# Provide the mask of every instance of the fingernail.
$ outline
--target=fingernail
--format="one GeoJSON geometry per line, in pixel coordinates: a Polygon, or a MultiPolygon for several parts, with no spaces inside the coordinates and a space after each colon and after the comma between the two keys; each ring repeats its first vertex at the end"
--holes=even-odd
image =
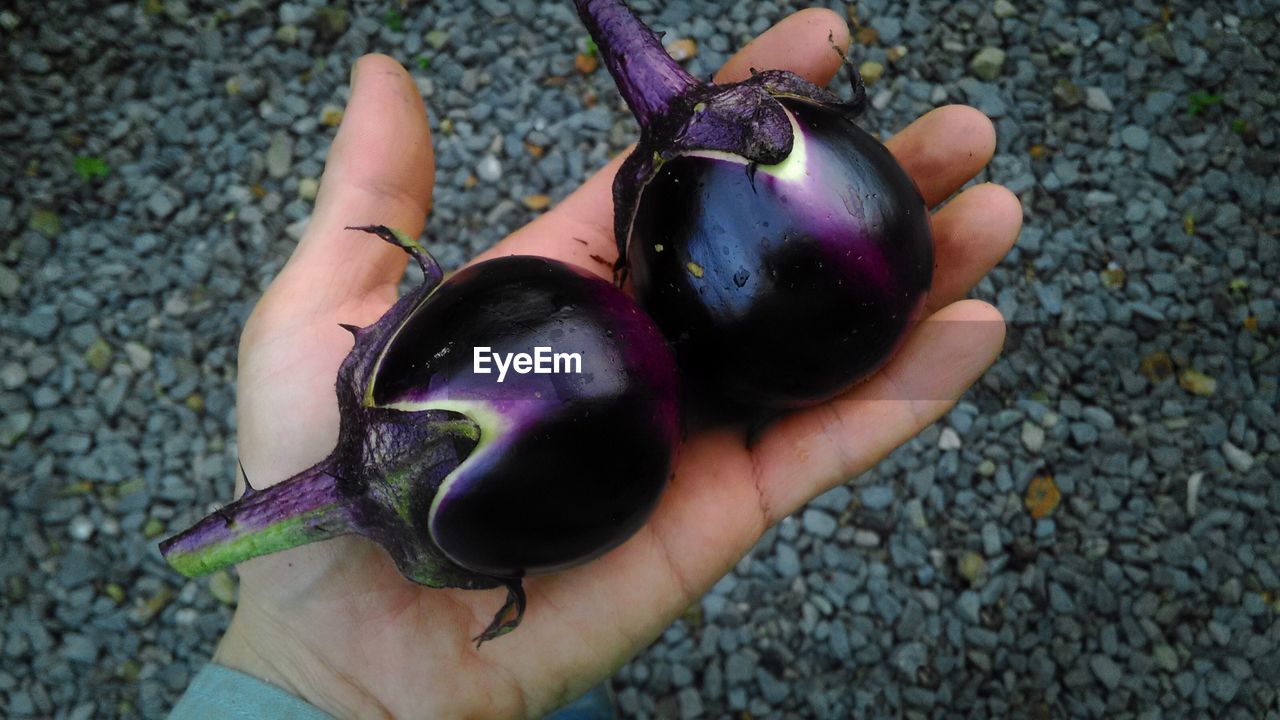
{"type": "Polygon", "coordinates": [[[359,62],[357,62],[352,64],[349,79],[349,86],[353,89],[356,81],[359,62]]]}

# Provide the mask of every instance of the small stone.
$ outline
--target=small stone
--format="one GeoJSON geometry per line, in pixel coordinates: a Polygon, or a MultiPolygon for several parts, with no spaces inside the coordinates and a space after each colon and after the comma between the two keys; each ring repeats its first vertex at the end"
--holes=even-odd
{"type": "Polygon", "coordinates": [[[740,651],[732,653],[725,662],[724,678],[729,685],[740,685],[749,681],[753,676],[756,664],[756,655],[749,651],[740,651]]]}
{"type": "Polygon", "coordinates": [[[1150,142],[1150,136],[1148,132],[1144,127],[1136,125],[1128,125],[1120,132],[1120,138],[1123,143],[1132,150],[1139,152],[1144,152],[1149,148],[1150,142]]]}
{"type": "Polygon", "coordinates": [[[925,665],[928,659],[927,647],[922,643],[918,642],[908,642],[895,649],[890,657],[890,661],[908,681],[914,682],[921,667],[925,665]]]}
{"type": "Polygon", "coordinates": [[[435,50],[440,50],[449,42],[450,36],[446,31],[437,29],[426,33],[424,38],[428,44],[435,50]]]}
{"type": "Polygon", "coordinates": [[[1045,440],[1045,432],[1043,428],[1036,424],[1029,421],[1024,421],[1021,430],[1021,441],[1028,450],[1034,453],[1039,452],[1043,447],[1045,440]]]}
{"type": "Polygon", "coordinates": [[[1179,385],[1185,390],[1195,395],[1202,396],[1209,396],[1213,395],[1216,389],[1217,382],[1214,378],[1192,369],[1188,369],[1183,371],[1179,378],[1179,385]]]}
{"type": "Polygon", "coordinates": [[[1049,585],[1049,598],[1050,606],[1056,613],[1063,614],[1071,614],[1075,612],[1075,605],[1069,593],[1059,584],[1052,581],[1049,585]]]}
{"type": "Polygon", "coordinates": [[[127,341],[124,346],[124,352],[132,368],[140,372],[148,369],[152,362],[152,352],[145,346],[135,341],[127,341]]]}
{"type": "Polygon", "coordinates": [[[1175,672],[1179,665],[1179,658],[1174,648],[1167,644],[1161,643],[1153,646],[1151,653],[1152,659],[1156,666],[1168,672],[1175,672]]]}
{"type": "Polygon", "coordinates": [[[586,75],[593,73],[598,67],[598,60],[596,56],[584,53],[579,53],[575,56],[574,63],[575,70],[581,74],[586,75]]]}
{"type": "Polygon", "coordinates": [[[299,29],[293,25],[286,24],[278,27],[274,34],[275,40],[282,45],[291,46],[297,44],[299,33],[299,29]]]}
{"type": "Polygon", "coordinates": [[[858,71],[862,78],[866,86],[872,86],[883,76],[885,68],[881,63],[869,60],[864,62],[859,66],[858,71]]]}
{"type": "Polygon", "coordinates": [[[1194,517],[1198,508],[1198,497],[1204,474],[1203,472],[1195,472],[1188,477],[1187,486],[1186,509],[1188,516],[1194,517]]]}
{"type": "Polygon", "coordinates": [[[860,529],[854,532],[854,544],[859,547],[868,548],[879,547],[881,539],[877,533],[870,530],[860,529]]]}
{"type": "Polygon", "coordinates": [[[958,564],[958,569],[961,575],[972,584],[976,582],[981,576],[985,570],[985,559],[979,554],[972,552],[966,552],[960,558],[958,564]]]}
{"type": "Polygon", "coordinates": [[[667,52],[672,58],[678,62],[682,62],[695,57],[698,53],[698,46],[695,40],[688,38],[681,38],[666,44],[665,48],[667,52]]]}
{"type": "Polygon", "coordinates": [[[981,603],[978,594],[971,590],[966,590],[960,594],[957,600],[957,608],[958,612],[962,618],[971,624],[978,624],[980,620],[981,603]]]}
{"type": "Polygon", "coordinates": [[[79,633],[69,633],[64,636],[61,655],[69,660],[83,664],[90,665],[96,662],[99,650],[97,643],[87,635],[79,633]]]}
{"type": "Polygon", "coordinates": [[[15,297],[21,289],[21,277],[14,271],[5,265],[0,265],[0,297],[8,299],[15,297]]]}
{"type": "Polygon", "coordinates": [[[691,687],[686,687],[679,692],[678,696],[681,718],[684,720],[692,720],[703,716],[704,710],[700,694],[697,690],[691,687]]]}
{"type": "Polygon", "coordinates": [[[872,18],[870,25],[880,40],[887,44],[895,44],[901,35],[902,29],[902,25],[901,20],[891,15],[881,14],[872,18]]]}
{"type": "Polygon", "coordinates": [[[490,154],[485,156],[477,166],[476,173],[480,180],[491,183],[496,182],[501,179],[503,170],[501,163],[496,157],[490,154]]]}
{"type": "Polygon", "coordinates": [[[997,525],[993,522],[988,522],[983,525],[981,532],[984,553],[989,557],[995,556],[1001,553],[1003,549],[1003,545],[997,525]]]}
{"type": "Polygon", "coordinates": [[[321,125],[328,127],[338,127],[341,123],[344,116],[344,109],[338,105],[328,104],[322,108],[319,121],[321,125]]]}
{"type": "Polygon", "coordinates": [[[209,581],[209,589],[214,598],[224,605],[230,606],[235,604],[236,582],[226,570],[219,570],[210,576],[209,581]]]}
{"type": "Polygon", "coordinates": [[[36,709],[31,693],[24,689],[13,691],[9,696],[8,712],[17,717],[22,717],[33,715],[36,709]]]}
{"type": "Polygon", "coordinates": [[[957,450],[962,447],[962,442],[957,432],[949,426],[942,429],[939,437],[938,446],[942,451],[957,450]]]}
{"type": "Polygon", "coordinates": [[[894,492],[891,487],[883,485],[877,485],[865,488],[861,492],[861,499],[863,507],[870,510],[882,510],[887,508],[894,502],[894,492]]]}
{"type": "Polygon", "coordinates": [[[993,15],[997,18],[1001,19],[1005,19],[1017,16],[1017,10],[1015,6],[1007,0],[996,0],[992,8],[993,15]]]}
{"type": "Polygon", "coordinates": [[[834,535],[838,527],[836,519],[826,512],[809,507],[803,514],[803,524],[806,531],[820,538],[828,538],[834,535]]]}
{"type": "Polygon", "coordinates": [[[1099,654],[1092,657],[1089,662],[1090,668],[1097,679],[1109,690],[1115,690],[1119,685],[1123,677],[1123,671],[1109,656],[1099,654]]]}
{"type": "Polygon", "coordinates": [[[1055,103],[1059,108],[1068,110],[1079,106],[1083,101],[1083,94],[1079,87],[1066,78],[1061,78],[1055,84],[1052,91],[1055,103]]]}
{"type": "Polygon", "coordinates": [[[524,197],[522,202],[526,208],[535,211],[541,211],[546,209],[550,204],[550,197],[545,194],[533,194],[524,197]]]}
{"type": "Polygon", "coordinates": [[[298,180],[298,195],[299,199],[309,202],[314,201],[318,194],[319,186],[319,181],[315,178],[309,177],[305,177],[298,180]]]}
{"type": "Polygon", "coordinates": [[[75,540],[83,542],[91,537],[95,529],[92,521],[87,517],[83,515],[77,515],[71,519],[68,525],[68,534],[75,540]]]}
{"type": "Polygon", "coordinates": [[[174,590],[165,584],[150,597],[134,607],[133,614],[134,618],[140,623],[145,624],[149,622],[167,606],[174,596],[174,590]]]}
{"type": "Polygon", "coordinates": [[[1151,382],[1160,382],[1173,376],[1174,372],[1172,361],[1169,354],[1158,351],[1145,357],[1140,363],[1139,372],[1151,382]]]}
{"type": "Polygon", "coordinates": [[[290,136],[283,132],[278,132],[273,135],[265,155],[265,164],[268,174],[275,179],[282,179],[288,175],[291,168],[293,155],[293,142],[290,136]]]}
{"type": "Polygon", "coordinates": [[[1170,144],[1160,139],[1158,139],[1151,144],[1147,157],[1147,166],[1150,172],[1166,180],[1175,180],[1179,174],[1179,157],[1170,144]]]}
{"type": "Polygon", "coordinates": [[[924,529],[928,527],[928,520],[924,512],[923,505],[919,498],[913,498],[906,503],[905,510],[905,516],[911,524],[913,526],[919,529],[924,529]]]}
{"type": "Polygon", "coordinates": [[[103,590],[106,595],[114,602],[118,605],[122,603],[126,598],[125,592],[119,584],[115,583],[108,583],[103,590]]]}
{"type": "Polygon", "coordinates": [[[285,24],[302,25],[311,20],[314,15],[314,10],[306,5],[299,3],[285,3],[280,5],[278,11],[278,15],[281,22],[285,24]]]}
{"type": "Polygon", "coordinates": [[[112,359],[113,353],[111,346],[103,338],[99,337],[90,346],[85,352],[84,355],[86,362],[91,368],[99,372],[105,371],[110,365],[112,359]]]}
{"type": "Polygon", "coordinates": [[[1229,703],[1236,697],[1240,688],[1240,682],[1232,674],[1221,672],[1211,672],[1208,677],[1206,686],[1210,695],[1224,703],[1229,703]]]}
{"type": "Polygon", "coordinates": [[[1224,441],[1221,447],[1221,450],[1228,464],[1236,471],[1242,473],[1246,473],[1250,471],[1254,464],[1254,458],[1248,452],[1228,441],[1224,441]]]}
{"type": "Polygon", "coordinates": [[[33,413],[25,411],[7,413],[0,421],[0,447],[12,447],[26,435],[34,420],[33,413]]]}
{"type": "Polygon", "coordinates": [[[775,562],[775,567],[779,575],[785,579],[791,579],[799,576],[802,570],[802,567],[798,555],[793,547],[789,544],[781,541],[777,546],[775,562]]]}
{"type": "Polygon", "coordinates": [[[144,537],[151,538],[157,537],[165,531],[165,526],[163,522],[156,518],[152,518],[147,521],[143,528],[144,537]]]}
{"type": "Polygon", "coordinates": [[[985,81],[992,81],[1000,76],[1006,56],[1005,51],[996,47],[989,46],[983,48],[970,60],[969,67],[974,75],[985,81]]]}
{"type": "Polygon", "coordinates": [[[13,390],[23,385],[28,380],[29,376],[26,366],[17,362],[8,362],[0,370],[0,384],[6,389],[13,390]]]}
{"type": "Polygon", "coordinates": [[[1075,422],[1070,424],[1069,429],[1073,439],[1077,445],[1084,446],[1091,445],[1097,442],[1099,438],[1099,431],[1092,425],[1082,422],[1075,422]]]}
{"type": "Polygon", "coordinates": [[[1086,107],[1097,112],[1108,113],[1112,113],[1114,110],[1113,104],[1106,93],[1102,88],[1090,86],[1086,88],[1084,92],[1084,101],[1086,107]]]}
{"type": "Polygon", "coordinates": [[[49,238],[55,237],[60,233],[61,227],[60,217],[54,212],[46,209],[37,209],[32,211],[29,221],[30,228],[49,238]]]}
{"type": "Polygon", "coordinates": [[[46,55],[33,51],[29,51],[22,54],[19,58],[19,66],[25,71],[35,74],[44,74],[49,72],[52,68],[52,63],[46,55]]]}

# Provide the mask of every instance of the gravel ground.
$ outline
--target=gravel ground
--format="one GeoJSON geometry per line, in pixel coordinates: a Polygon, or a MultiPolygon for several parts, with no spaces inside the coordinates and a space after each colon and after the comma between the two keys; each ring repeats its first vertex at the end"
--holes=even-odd
{"type": "MultiPolygon", "coordinates": [[[[1273,0],[1205,3],[858,0],[854,60],[876,63],[867,126],[888,134],[935,105],[968,101],[996,118],[1000,146],[989,176],[1021,194],[1028,219],[1019,247],[976,290],[1013,321],[1006,354],[954,411],[879,466],[783,522],[709,594],[613,680],[626,717],[1280,717],[1280,434],[1277,429],[1280,174],[1276,131],[1280,12],[1273,0]]],[[[228,495],[234,464],[234,354],[239,326],[306,219],[345,94],[350,61],[367,50],[392,53],[412,69],[431,110],[439,167],[430,248],[452,268],[565,195],[634,136],[606,72],[574,69],[585,36],[566,2],[436,0],[428,9],[240,1],[215,11],[179,1],[18,3],[0,11],[0,302],[0,538],[0,702],[7,717],[162,717],[211,651],[234,604],[234,575],[184,583],[159,561],[154,541],[228,495]]],[[[796,2],[636,2],[661,31],[697,42],[689,69],[707,75],[739,44],[800,3],[796,2]]]]}

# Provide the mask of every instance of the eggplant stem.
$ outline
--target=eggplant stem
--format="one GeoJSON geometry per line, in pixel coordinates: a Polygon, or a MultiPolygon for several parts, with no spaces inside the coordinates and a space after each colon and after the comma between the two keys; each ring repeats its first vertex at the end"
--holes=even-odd
{"type": "Polygon", "coordinates": [[[647,127],[667,114],[674,101],[705,85],[681,67],[667,52],[658,36],[638,19],[623,0],[574,0],[577,11],[597,47],[601,57],[642,129],[647,127]]]}
{"type": "Polygon", "coordinates": [[[252,558],[357,531],[353,518],[353,497],[342,492],[337,478],[322,463],[271,487],[256,489],[205,517],[190,528],[160,543],[161,554],[172,567],[188,577],[200,576],[252,558]]]}
{"type": "Polygon", "coordinates": [[[424,284],[429,292],[442,282],[444,273],[439,264],[420,242],[404,233],[382,225],[370,225],[368,226],[348,226],[344,229],[362,231],[374,235],[391,244],[403,249],[414,258],[424,272],[424,284]]]}
{"type": "Polygon", "coordinates": [[[475,638],[477,650],[484,642],[494,639],[512,631],[521,623],[526,608],[527,600],[520,579],[505,579],[501,580],[508,590],[507,599],[484,632],[475,638]]]}

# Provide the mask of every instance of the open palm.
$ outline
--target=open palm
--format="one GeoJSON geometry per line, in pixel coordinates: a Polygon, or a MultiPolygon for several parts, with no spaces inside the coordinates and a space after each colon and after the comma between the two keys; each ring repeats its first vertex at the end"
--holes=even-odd
{"type": "MultiPolygon", "coordinates": [[[[979,185],[966,190],[933,215],[937,265],[927,321],[917,328],[895,359],[873,379],[834,401],[781,418],[748,447],[738,427],[703,431],[688,439],[672,480],[650,521],[631,540],[596,561],[569,571],[527,579],[528,611],[519,629],[476,650],[473,640],[503,601],[505,591],[430,590],[404,580],[382,549],[361,538],[343,537],[242,563],[240,605],[214,660],[277,683],[335,715],[350,717],[533,717],[549,711],[606,677],[643,648],[749,550],[765,529],[821,492],[866,469],[945,412],[993,360],[1003,341],[1003,324],[993,307],[961,298],[1007,250],[1017,235],[1022,216],[1016,198],[999,186],[979,185]]],[[[257,485],[283,479],[325,457],[336,441],[338,420],[333,378],[352,341],[338,323],[370,324],[392,304],[407,258],[402,252],[345,226],[383,223],[417,236],[430,204],[433,160],[425,112],[413,81],[394,60],[369,55],[358,62],[352,98],[329,158],[315,212],[295,253],[254,310],[241,339],[238,390],[239,457],[257,485]]],[[[888,143],[933,207],[950,196],[987,164],[995,141],[989,120],[970,108],[948,107],[927,114],[888,143]]],[[[557,258],[607,275],[610,269],[590,256],[614,257],[610,186],[618,161],[612,162],[564,202],[483,255],[532,254],[557,258]]],[[[797,13],[765,33],[728,62],[718,79],[739,80],[753,68],[784,68],[825,84],[840,65],[828,39],[847,45],[847,31],[836,14],[815,10],[797,13]]]]}

